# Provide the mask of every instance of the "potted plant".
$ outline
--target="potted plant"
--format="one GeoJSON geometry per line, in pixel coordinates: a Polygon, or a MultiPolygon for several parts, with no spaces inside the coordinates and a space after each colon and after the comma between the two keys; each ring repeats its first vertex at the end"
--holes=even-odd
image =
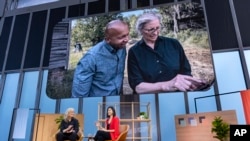
{"type": "Polygon", "coordinates": [[[147,112],[140,112],[138,117],[141,119],[147,119],[148,117],[146,113],[147,112]]]}
{"type": "Polygon", "coordinates": [[[56,124],[58,125],[58,129],[60,129],[60,125],[62,120],[64,119],[63,115],[60,115],[59,117],[55,119],[56,124]]]}
{"type": "Polygon", "coordinates": [[[211,132],[216,134],[216,135],[212,137],[216,138],[221,141],[227,141],[229,139],[229,135],[230,127],[228,123],[227,123],[219,116],[220,117],[215,117],[213,121],[212,122],[212,127],[211,132]]]}

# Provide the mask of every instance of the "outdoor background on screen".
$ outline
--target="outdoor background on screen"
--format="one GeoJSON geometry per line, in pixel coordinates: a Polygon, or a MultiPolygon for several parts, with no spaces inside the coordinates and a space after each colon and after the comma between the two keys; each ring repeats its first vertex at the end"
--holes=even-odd
{"type": "MultiPolygon", "coordinates": [[[[191,65],[192,71],[192,75],[195,77],[206,80],[209,86],[214,82],[214,74],[209,41],[206,23],[202,6],[197,3],[183,3],[176,5],[168,5],[159,7],[155,7],[151,9],[143,9],[132,11],[102,15],[77,19],[71,21],[70,37],[68,49],[68,62],[66,67],[62,67],[51,69],[49,71],[47,85],[47,95],[50,97],[55,99],[60,98],[67,98],[71,97],[71,91],[74,71],[79,60],[92,46],[104,39],[103,29],[108,22],[114,19],[122,19],[126,21],[130,24],[130,35],[131,39],[127,45],[127,50],[142,38],[135,33],[135,23],[138,16],[144,12],[153,11],[159,12],[163,18],[163,23],[160,35],[175,38],[179,40],[183,47],[191,65]],[[80,43],[81,47],[78,47],[80,43]]],[[[124,76],[123,89],[122,94],[127,95],[133,94],[128,82],[127,75],[127,70],[125,67],[124,76]]]]}

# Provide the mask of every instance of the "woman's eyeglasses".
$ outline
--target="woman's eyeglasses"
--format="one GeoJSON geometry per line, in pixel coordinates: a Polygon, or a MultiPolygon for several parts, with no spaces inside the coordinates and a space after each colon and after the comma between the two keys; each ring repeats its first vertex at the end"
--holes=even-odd
{"type": "Polygon", "coordinates": [[[157,27],[148,29],[145,28],[143,29],[149,33],[155,33],[153,32],[158,31],[162,28],[160,27],[157,27]]]}

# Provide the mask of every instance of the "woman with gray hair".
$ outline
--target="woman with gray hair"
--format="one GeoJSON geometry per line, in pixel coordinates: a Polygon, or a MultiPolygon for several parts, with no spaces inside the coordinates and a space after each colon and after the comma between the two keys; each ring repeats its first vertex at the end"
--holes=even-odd
{"type": "Polygon", "coordinates": [[[170,91],[185,91],[194,90],[198,89],[204,85],[204,82],[191,76],[191,67],[182,46],[178,40],[166,37],[160,36],[161,24],[161,17],[159,13],[150,12],[141,15],[137,20],[136,27],[137,32],[142,35],[142,39],[129,49],[128,56],[128,75],[129,83],[131,87],[135,93],[154,93],[170,91]]]}
{"type": "Polygon", "coordinates": [[[66,140],[75,141],[78,139],[79,139],[78,134],[77,134],[79,130],[79,124],[78,120],[73,116],[75,115],[74,110],[73,108],[69,108],[65,111],[64,118],[61,122],[60,125],[60,132],[57,133],[56,137],[57,141],[62,141],[66,140]]]}

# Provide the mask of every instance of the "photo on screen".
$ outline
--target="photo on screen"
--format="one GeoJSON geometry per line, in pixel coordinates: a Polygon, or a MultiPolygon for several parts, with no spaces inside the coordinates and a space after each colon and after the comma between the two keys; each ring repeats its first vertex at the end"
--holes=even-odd
{"type": "MultiPolygon", "coordinates": [[[[213,83],[215,78],[212,60],[211,50],[209,42],[209,37],[203,8],[200,3],[189,2],[187,3],[182,3],[171,5],[162,5],[158,7],[128,11],[117,13],[113,13],[98,15],[75,19],[66,20],[59,23],[54,27],[51,52],[50,55],[50,61],[46,91],[48,96],[53,99],[68,98],[72,97],[72,83],[74,78],[74,74],[78,61],[95,45],[104,40],[104,30],[107,23],[115,19],[120,19],[127,22],[129,24],[130,32],[129,31],[130,38],[126,46],[127,54],[125,64],[124,75],[120,95],[130,95],[135,94],[128,83],[127,62],[128,50],[139,41],[142,39],[141,35],[137,34],[135,27],[136,20],[141,15],[145,13],[152,12],[159,13],[162,17],[162,22],[160,32],[160,36],[168,37],[176,39],[181,43],[188,60],[191,67],[191,73],[193,77],[204,80],[205,84],[202,88],[196,91],[207,91],[213,83]]],[[[88,95],[83,97],[89,97],[88,95]]]]}

